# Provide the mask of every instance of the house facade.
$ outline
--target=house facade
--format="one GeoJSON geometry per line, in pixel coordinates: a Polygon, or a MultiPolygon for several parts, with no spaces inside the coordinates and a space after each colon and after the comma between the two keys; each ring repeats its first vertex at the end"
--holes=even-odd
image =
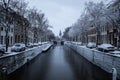
{"type": "Polygon", "coordinates": [[[96,44],[97,37],[96,28],[94,27],[92,27],[88,29],[88,42],[95,42],[96,44]]]}
{"type": "MultiPolygon", "coordinates": [[[[117,33],[116,28],[114,26],[110,25],[108,26],[103,26],[99,28],[100,33],[99,34],[99,40],[100,38],[99,42],[100,44],[104,43],[108,43],[111,44],[115,46],[117,45],[117,35],[116,37],[117,33]]],[[[93,42],[97,43],[97,31],[95,27],[91,27],[93,28],[89,28],[88,31],[88,42],[93,42]]]]}
{"type": "MultiPolygon", "coordinates": [[[[8,32],[8,38],[7,42],[8,40],[8,45],[10,46],[14,44],[14,26],[12,25],[10,25],[8,32]]],[[[1,26],[0,27],[0,44],[5,45],[6,43],[6,34],[5,27],[1,26]]]]}

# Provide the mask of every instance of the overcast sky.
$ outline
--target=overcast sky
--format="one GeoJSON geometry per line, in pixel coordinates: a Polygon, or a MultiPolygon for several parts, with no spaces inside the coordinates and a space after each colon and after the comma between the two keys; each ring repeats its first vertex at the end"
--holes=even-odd
{"type": "MultiPolygon", "coordinates": [[[[44,12],[46,17],[49,21],[49,23],[52,27],[53,25],[53,29],[52,29],[56,36],[57,35],[58,35],[60,30],[62,30],[62,32],[63,32],[65,28],[70,26],[74,23],[76,22],[80,15],[83,11],[85,6],[84,5],[85,3],[90,1],[97,2],[103,1],[101,0],[26,0],[29,2],[29,6],[30,8],[34,7],[38,9],[38,10],[42,10],[43,14],[44,12]]],[[[109,0],[102,0],[104,1],[105,2],[109,0]]]]}

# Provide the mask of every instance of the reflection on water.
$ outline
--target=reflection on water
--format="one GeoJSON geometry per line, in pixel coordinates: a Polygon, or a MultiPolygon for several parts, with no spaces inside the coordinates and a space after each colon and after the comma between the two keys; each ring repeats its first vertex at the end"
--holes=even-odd
{"type": "Polygon", "coordinates": [[[47,70],[49,66],[49,57],[50,59],[49,54],[43,53],[41,54],[30,62],[22,67],[22,68],[19,69],[10,75],[8,76],[8,80],[44,80],[45,75],[47,70]]]}
{"type": "Polygon", "coordinates": [[[112,78],[111,74],[109,74],[102,70],[96,66],[89,62],[85,59],[82,57],[77,53],[69,48],[65,47],[64,46],[65,49],[64,50],[66,51],[65,58],[67,62],[68,62],[75,74],[78,80],[112,80],[112,78]]]}
{"type": "Polygon", "coordinates": [[[64,51],[62,46],[56,46],[55,48],[50,55],[51,59],[50,57],[50,61],[49,65],[50,63],[48,71],[46,75],[46,79],[44,80],[76,80],[76,78],[74,74],[71,69],[71,68],[67,62],[66,61],[64,55],[66,54],[65,51],[64,51]]]}
{"type": "Polygon", "coordinates": [[[69,48],[64,46],[57,45],[57,46],[51,48],[48,52],[40,54],[37,58],[33,60],[28,64],[24,66],[23,67],[12,74],[10,75],[9,76],[8,80],[112,80],[111,78],[111,74],[109,74],[97,67],[92,64],[86,60],[78,54],[69,48]]]}

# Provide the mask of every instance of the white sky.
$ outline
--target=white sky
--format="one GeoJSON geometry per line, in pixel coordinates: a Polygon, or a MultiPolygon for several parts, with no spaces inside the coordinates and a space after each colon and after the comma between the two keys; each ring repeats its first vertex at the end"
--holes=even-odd
{"type": "Polygon", "coordinates": [[[91,1],[96,2],[105,1],[103,2],[108,1],[110,0],[27,0],[25,1],[29,2],[29,6],[30,8],[34,7],[38,9],[38,10],[42,10],[43,14],[44,12],[46,17],[49,21],[49,23],[52,27],[53,25],[52,31],[56,34],[54,35],[58,35],[61,29],[62,31],[63,32],[65,28],[70,26],[74,23],[76,22],[80,15],[83,11],[85,6],[84,5],[85,3],[91,1]]]}

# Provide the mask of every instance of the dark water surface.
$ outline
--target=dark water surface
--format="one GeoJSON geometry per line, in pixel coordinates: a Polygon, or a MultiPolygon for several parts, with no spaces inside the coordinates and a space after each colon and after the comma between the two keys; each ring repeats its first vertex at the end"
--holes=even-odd
{"type": "Polygon", "coordinates": [[[67,47],[58,45],[54,47],[53,47],[47,52],[41,54],[33,60],[28,64],[25,65],[21,68],[16,71],[10,75],[8,76],[8,80],[112,80],[111,78],[111,74],[106,73],[106,72],[92,64],[86,60],[77,53],[71,49],[67,47]]]}

